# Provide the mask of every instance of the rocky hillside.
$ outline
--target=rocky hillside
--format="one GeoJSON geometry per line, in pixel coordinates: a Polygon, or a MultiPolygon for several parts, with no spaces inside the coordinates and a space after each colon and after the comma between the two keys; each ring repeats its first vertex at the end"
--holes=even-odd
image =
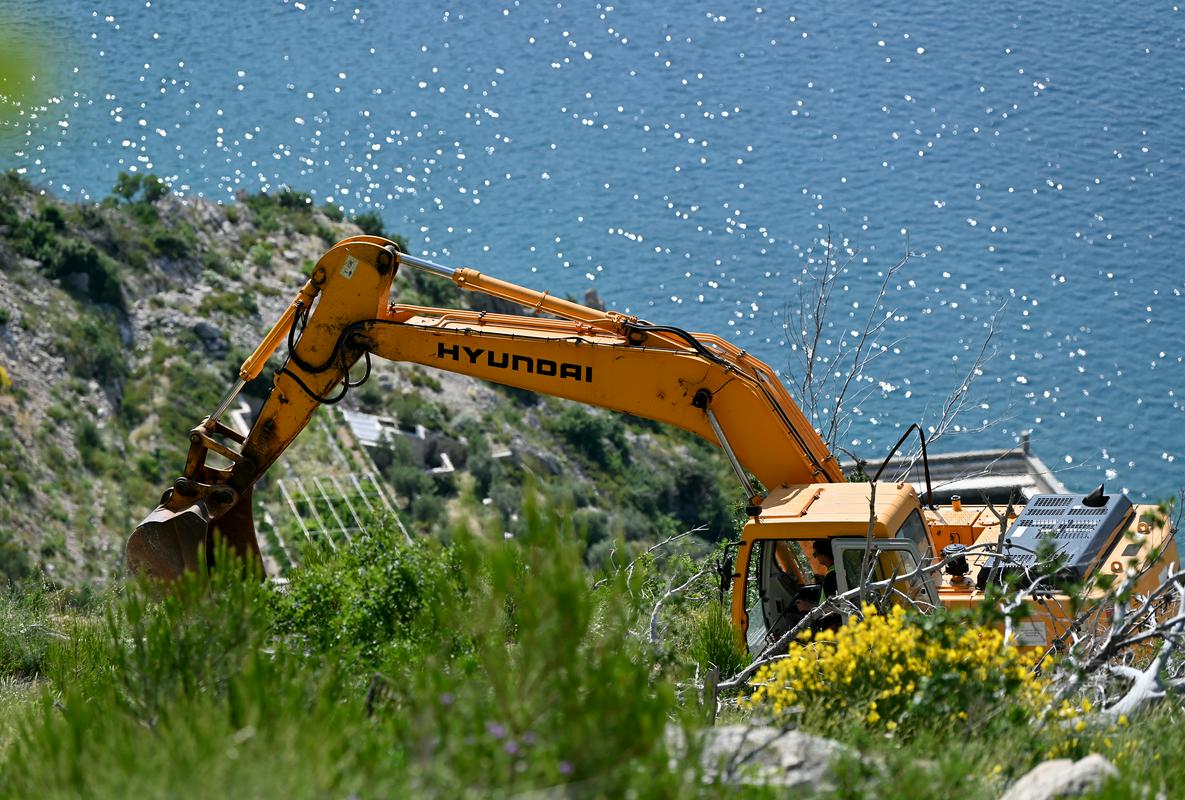
{"type": "MultiPolygon", "coordinates": [[[[299,191],[240,197],[234,205],[174,196],[154,177],[119,175],[111,197],[93,206],[62,203],[10,173],[0,178],[0,572],[14,578],[38,571],[67,583],[99,582],[121,569],[122,542],[183,465],[187,431],[212,409],[261,335],[286,305],[322,253],[335,242],[360,232],[382,233],[382,220],[372,214],[347,222],[335,206],[316,207],[299,191]]],[[[515,533],[524,482],[533,481],[575,512],[587,536],[589,561],[607,558],[617,537],[637,542],[706,522],[715,538],[731,532],[734,490],[718,453],[692,437],[640,421],[406,365],[382,365],[370,383],[351,394],[344,406],[428,430],[429,450],[396,437],[378,460],[386,490],[394,495],[409,529],[438,534],[459,523],[505,536],[515,533]],[[439,451],[449,452],[456,472],[428,472],[439,451]]],[[[373,468],[339,415],[322,408],[313,426],[270,475],[310,479],[336,461],[338,472],[373,468]]],[[[401,302],[456,306],[463,298],[448,284],[416,275],[400,277],[395,290],[401,302]]],[[[270,481],[258,493],[278,532],[296,533],[300,523],[270,481]]],[[[247,400],[265,395],[271,373],[246,391],[247,400]]]]}

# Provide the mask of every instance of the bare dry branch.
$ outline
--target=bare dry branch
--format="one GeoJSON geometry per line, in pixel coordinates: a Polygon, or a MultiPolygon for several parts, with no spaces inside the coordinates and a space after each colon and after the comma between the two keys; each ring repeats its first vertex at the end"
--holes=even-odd
{"type": "Polygon", "coordinates": [[[872,390],[857,389],[867,367],[873,360],[896,344],[878,344],[876,340],[885,331],[896,310],[884,307],[894,277],[915,254],[908,251],[884,273],[877,294],[868,305],[868,312],[861,327],[850,336],[840,332],[837,341],[829,338],[832,327],[828,320],[835,288],[860,254],[859,250],[847,247],[841,252],[829,233],[819,244],[823,249],[818,271],[804,271],[804,279],[799,282],[797,308],[786,307],[785,329],[793,350],[802,361],[791,366],[790,374],[799,376],[793,386],[804,412],[820,430],[824,440],[831,449],[847,427],[843,409],[856,404],[872,390]]]}
{"type": "Polygon", "coordinates": [[[693,575],[678,587],[670,588],[673,581],[668,583],[668,589],[658,600],[654,606],[650,618],[650,644],[657,646],[661,641],[658,630],[659,614],[663,603],[680,592],[685,590],[701,577],[707,573],[708,569],[703,569],[693,575]]]}
{"type": "MultiPolygon", "coordinates": [[[[708,525],[700,525],[673,535],[651,546],[632,560],[624,569],[628,578],[632,578],[635,566],[643,558],[678,540],[691,535],[701,533],[707,530],[708,525]]],[[[614,567],[614,574],[618,573],[623,570],[617,566],[613,558],[616,553],[616,544],[610,554],[610,560],[614,567]]],[[[594,583],[594,589],[602,587],[609,581],[609,577],[604,577],[594,583]]]]}

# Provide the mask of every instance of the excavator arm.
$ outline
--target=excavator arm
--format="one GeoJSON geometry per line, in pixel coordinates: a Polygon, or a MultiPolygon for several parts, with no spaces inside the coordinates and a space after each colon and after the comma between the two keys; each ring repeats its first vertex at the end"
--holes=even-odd
{"type": "Polygon", "coordinates": [[[351,387],[351,368],[372,356],[424,365],[673,424],[723,447],[749,496],[750,514],[759,514],[761,500],[745,473],[752,473],[765,487],[844,480],[835,459],[773,372],[760,361],[716,336],[697,334],[591,308],[495,279],[470,269],[448,269],[403,253],[390,240],[364,236],[341,241],[321,258],[308,282],[241,369],[239,379],[211,416],[193,429],[184,473],[165,494],[159,507],[133,532],[126,549],[131,570],[167,581],[196,566],[203,550],[208,560],[218,535],[243,558],[259,561],[251,509],[251,488],[307,424],[317,406],[338,402],[351,387]],[[461,287],[515,302],[545,316],[524,316],[387,304],[399,265],[435,273],[461,287]],[[245,382],[257,377],[272,354],[286,341],[290,351],[250,432],[244,437],[218,421],[245,382]],[[206,464],[210,451],[222,456],[230,465],[219,469],[206,464]]]}

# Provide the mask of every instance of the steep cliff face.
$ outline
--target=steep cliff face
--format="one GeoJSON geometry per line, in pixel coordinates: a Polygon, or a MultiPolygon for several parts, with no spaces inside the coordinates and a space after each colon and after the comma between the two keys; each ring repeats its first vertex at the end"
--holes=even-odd
{"type": "Polygon", "coordinates": [[[185,430],[202,417],[233,372],[234,358],[259,331],[284,306],[306,267],[332,242],[359,230],[306,205],[295,193],[222,206],[200,199],[181,200],[154,181],[121,180],[122,195],[98,205],[65,205],[8,174],[0,185],[0,503],[1,570],[14,577],[38,565],[69,580],[108,574],[118,565],[121,536],[158,494],[167,475],[177,469],[185,430]]]}
{"type": "MultiPolygon", "coordinates": [[[[155,179],[120,176],[112,197],[97,205],[64,204],[10,174],[0,178],[0,574],[14,578],[40,571],[63,582],[100,581],[119,570],[123,538],[155,504],[183,463],[187,430],[209,412],[235,376],[239,364],[293,296],[320,255],[336,241],[362,231],[332,207],[315,208],[298,192],[240,197],[232,206],[173,195],[155,179]]],[[[711,448],[679,433],[417,367],[383,364],[370,384],[352,393],[345,406],[435,430],[438,449],[456,445],[456,473],[432,474],[395,439],[381,476],[412,527],[428,533],[459,523],[513,535],[524,483],[537,480],[584,519],[592,560],[608,556],[615,536],[643,542],[672,529],[710,521],[719,537],[730,525],[724,465],[711,448]]],[[[297,450],[278,465],[277,475],[307,475],[331,462],[324,453],[346,447],[339,469],[373,468],[338,416],[319,414],[320,435],[303,436],[297,450]]],[[[455,306],[463,301],[451,286],[414,274],[400,277],[395,291],[402,302],[455,306]]],[[[263,507],[274,506],[277,530],[295,533],[300,524],[269,482],[259,492],[263,507]]],[[[264,395],[270,377],[248,388],[247,397],[264,395]]],[[[381,229],[381,219],[359,219],[371,233],[381,229]]]]}

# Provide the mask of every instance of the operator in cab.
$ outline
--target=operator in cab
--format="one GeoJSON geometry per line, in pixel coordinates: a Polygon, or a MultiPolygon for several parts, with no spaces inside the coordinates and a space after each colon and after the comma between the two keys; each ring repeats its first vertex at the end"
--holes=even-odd
{"type": "MultiPolygon", "coordinates": [[[[803,586],[794,597],[797,612],[804,616],[827,600],[837,594],[837,580],[835,572],[833,552],[831,542],[825,538],[813,541],[812,550],[813,557],[826,568],[827,572],[823,576],[816,575],[816,584],[803,586]]],[[[823,630],[837,630],[842,622],[841,616],[837,613],[826,615],[814,621],[811,628],[817,632],[823,630]]]]}
{"type": "Polygon", "coordinates": [[[818,581],[822,587],[822,600],[833,597],[837,594],[837,580],[835,570],[835,563],[832,545],[829,539],[818,539],[813,542],[812,551],[814,558],[826,568],[826,572],[818,581]]]}

